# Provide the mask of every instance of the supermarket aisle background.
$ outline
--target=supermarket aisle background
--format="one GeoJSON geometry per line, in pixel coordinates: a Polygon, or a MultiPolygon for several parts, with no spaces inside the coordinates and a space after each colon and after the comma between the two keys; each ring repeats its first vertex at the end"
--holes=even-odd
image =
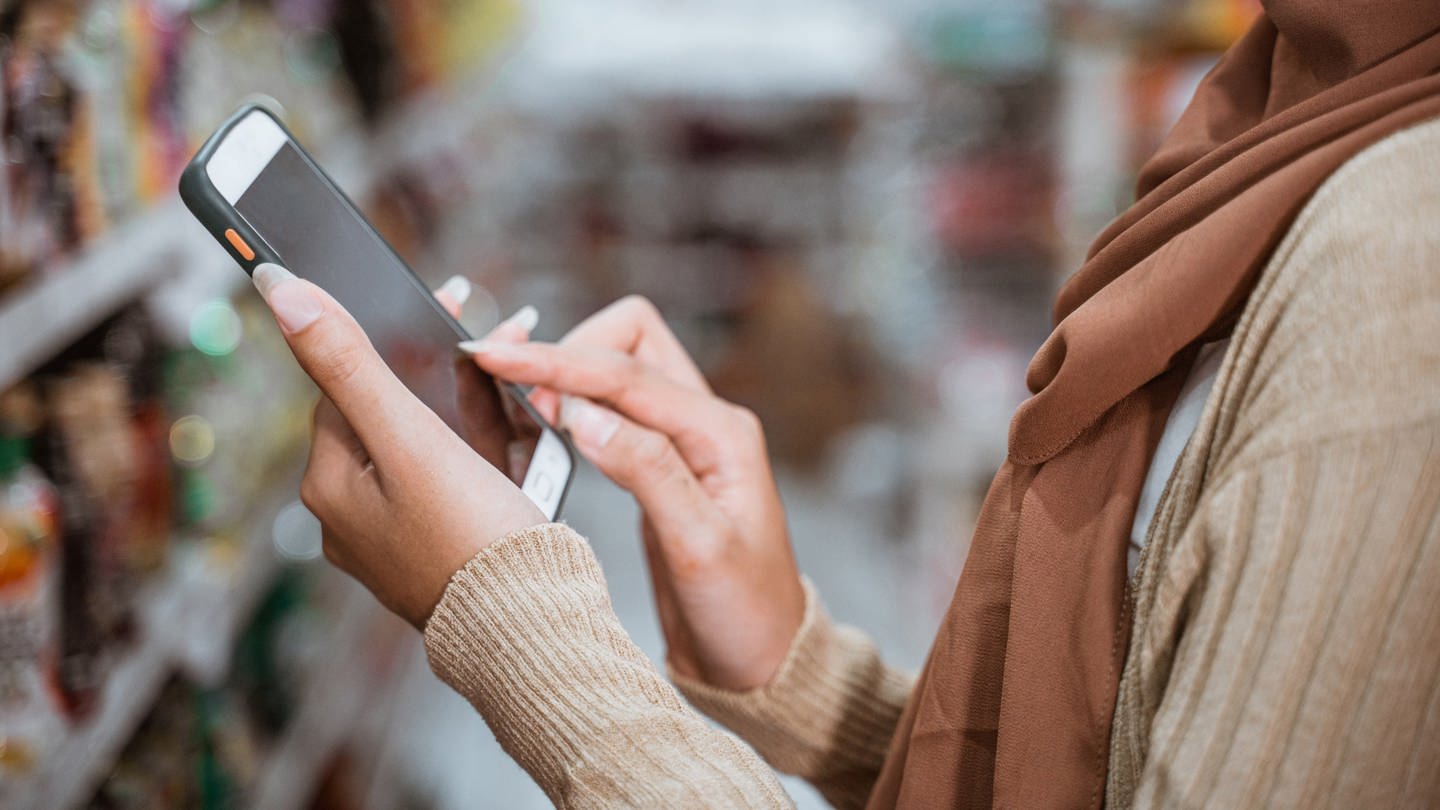
{"type": "MultiPolygon", "coordinates": [[[[1000,458],[1029,357],[1048,330],[1051,296],[1097,230],[1129,202],[1136,168],[1169,127],[1200,77],[1258,10],[1255,0],[892,0],[883,4],[836,0],[345,0],[10,0],[0,3],[0,696],[0,805],[8,807],[447,808],[545,806],[541,794],[500,752],[479,718],[429,674],[415,634],[320,559],[318,526],[294,499],[314,391],[295,369],[254,291],[175,199],[175,177],[203,138],[245,99],[276,109],[428,284],[462,273],[478,286],[463,319],[476,334],[525,303],[539,307],[547,340],[616,297],[639,292],[659,306],[720,394],[753,408],[765,423],[801,563],[838,619],[864,627],[897,664],[918,667],[959,572],[978,503],[1000,458]]],[[[655,661],[663,655],[628,498],[587,468],[575,486],[566,517],[594,542],[623,623],[655,661]]],[[[807,808],[820,802],[806,786],[787,782],[807,808]]]]}

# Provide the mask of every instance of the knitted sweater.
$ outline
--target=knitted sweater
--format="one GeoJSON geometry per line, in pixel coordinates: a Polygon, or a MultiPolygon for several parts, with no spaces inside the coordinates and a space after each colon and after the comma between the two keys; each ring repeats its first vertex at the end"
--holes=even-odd
{"type": "MultiPolygon", "coordinates": [[[[1108,806],[1436,806],[1440,799],[1440,221],[1440,120],[1393,135],[1353,158],[1315,193],[1262,274],[1237,327],[1199,425],[1165,488],[1132,586],[1136,617],[1112,733],[1108,806]]],[[[909,678],[887,667],[862,633],[830,623],[808,582],[805,620],[777,676],[765,688],[737,694],[674,678],[692,705],[731,728],[752,747],[702,721],[630,641],[611,610],[602,574],[584,539],[554,523],[509,536],[485,549],[456,574],[425,631],[433,670],[477,706],[504,747],[560,806],[787,806],[788,801],[766,764],[806,778],[839,807],[863,806],[910,688],[909,678]]]]}

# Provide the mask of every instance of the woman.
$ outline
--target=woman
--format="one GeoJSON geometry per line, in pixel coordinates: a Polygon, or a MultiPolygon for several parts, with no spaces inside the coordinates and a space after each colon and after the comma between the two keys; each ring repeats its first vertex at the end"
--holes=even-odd
{"type": "Polygon", "coordinates": [[[1362,9],[1276,1],[1216,69],[1141,178],[1139,201],[1106,230],[1056,301],[1056,328],[1028,371],[1032,396],[1013,419],[1009,454],[987,497],[954,599],[918,682],[888,668],[857,632],[834,626],[795,566],[757,420],[715,396],[652,307],[630,298],[592,317],[555,346],[525,342],[533,318],[519,316],[467,350],[491,373],[541,388],[540,403],[572,431],[581,453],[637,498],[672,680],[694,705],[753,745],[706,726],[629,641],[610,609],[602,576],[584,540],[564,525],[549,524],[505,478],[474,455],[388,372],[353,321],[325,293],[271,265],[255,275],[294,353],[324,392],[303,497],[325,526],[327,555],[423,632],[433,669],[475,705],[504,745],[559,805],[787,806],[769,766],[804,776],[838,806],[1436,806],[1440,797],[1440,259],[1440,7],[1427,0],[1362,9]]]}

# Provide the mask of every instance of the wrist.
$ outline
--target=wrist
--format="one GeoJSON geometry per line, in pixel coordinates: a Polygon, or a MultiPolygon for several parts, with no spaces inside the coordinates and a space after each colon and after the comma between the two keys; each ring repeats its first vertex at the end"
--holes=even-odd
{"type": "Polygon", "coordinates": [[[744,622],[742,618],[736,618],[735,622],[746,624],[758,631],[743,639],[732,637],[720,640],[713,648],[702,651],[688,645],[671,643],[666,663],[674,672],[721,690],[740,692],[761,689],[773,681],[782,668],[806,619],[809,601],[805,585],[798,575],[785,586],[772,588],[764,605],[752,611],[739,611],[736,616],[751,615],[764,617],[763,621],[744,622]]]}
{"type": "Polygon", "coordinates": [[[742,667],[732,660],[730,667],[704,667],[692,658],[681,660],[672,655],[666,657],[666,667],[672,678],[691,687],[700,686],[719,694],[750,694],[763,693],[779,681],[790,667],[804,636],[817,621],[823,621],[823,608],[812,582],[805,578],[796,580],[795,587],[798,604],[793,614],[787,611],[790,621],[773,625],[769,644],[742,667]]]}
{"type": "Polygon", "coordinates": [[[458,573],[474,559],[499,543],[548,523],[543,514],[524,496],[516,490],[517,497],[498,513],[486,516],[483,522],[491,527],[485,536],[477,540],[471,533],[453,538],[436,538],[429,543],[430,553],[421,570],[416,572],[410,579],[416,586],[407,594],[405,611],[395,611],[422,631],[458,573]]]}

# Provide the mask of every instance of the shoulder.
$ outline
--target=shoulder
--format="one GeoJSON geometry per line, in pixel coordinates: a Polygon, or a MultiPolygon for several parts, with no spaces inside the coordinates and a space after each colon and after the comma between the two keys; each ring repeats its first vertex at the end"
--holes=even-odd
{"type": "Polygon", "coordinates": [[[1264,271],[1231,344],[1231,374],[1223,394],[1229,415],[1224,436],[1230,457],[1274,454],[1304,443],[1359,433],[1390,430],[1440,418],[1440,180],[1440,118],[1397,132],[1356,155],[1324,182],[1301,212],[1264,271]]]}

